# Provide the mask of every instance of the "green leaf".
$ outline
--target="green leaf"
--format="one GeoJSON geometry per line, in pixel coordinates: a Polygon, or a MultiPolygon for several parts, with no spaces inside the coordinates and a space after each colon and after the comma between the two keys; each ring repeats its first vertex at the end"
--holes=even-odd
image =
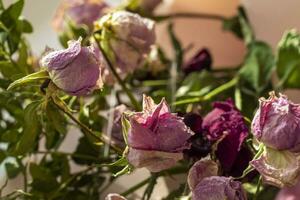
{"type": "Polygon", "coordinates": [[[223,23],[223,29],[229,31],[230,31],[239,38],[243,39],[246,43],[247,44],[249,44],[253,42],[255,37],[254,38],[254,33],[252,29],[249,21],[247,17],[245,9],[243,7],[239,7],[238,11],[238,15],[224,20],[223,23]]]}
{"type": "Polygon", "coordinates": [[[281,40],[278,45],[277,56],[277,60],[276,64],[277,70],[277,74],[280,80],[280,85],[281,85],[285,88],[300,88],[300,35],[294,28],[293,30],[287,31],[283,36],[281,40]]]}
{"type": "Polygon", "coordinates": [[[59,185],[55,177],[51,174],[50,170],[34,163],[31,163],[29,168],[31,176],[32,176],[33,180],[32,184],[31,184],[34,189],[39,191],[48,193],[58,188],[59,186],[59,185]]]}
{"type": "Polygon", "coordinates": [[[124,140],[126,145],[128,145],[128,132],[130,128],[130,123],[124,114],[123,113],[121,120],[122,128],[122,132],[124,140]]]}
{"type": "Polygon", "coordinates": [[[61,111],[60,113],[56,106],[54,106],[52,102],[48,102],[47,105],[46,110],[46,114],[48,118],[49,121],[47,122],[49,123],[61,134],[63,135],[66,134],[66,129],[67,123],[65,118],[64,115],[62,115],[61,111]]]}
{"type": "Polygon", "coordinates": [[[41,130],[40,129],[40,124],[37,113],[37,109],[41,103],[41,101],[35,101],[37,102],[33,102],[26,107],[24,111],[24,126],[22,135],[19,142],[18,143],[14,152],[15,155],[22,155],[30,151],[34,148],[36,144],[35,143],[37,137],[41,130]]]}
{"type": "Polygon", "coordinates": [[[0,71],[3,76],[9,79],[10,79],[14,78],[12,77],[19,73],[18,69],[9,61],[0,61],[0,71]]]}
{"type": "Polygon", "coordinates": [[[15,178],[21,171],[21,169],[16,163],[8,162],[4,164],[5,166],[5,167],[7,174],[8,178],[11,179],[15,178]]]}
{"type": "Polygon", "coordinates": [[[41,71],[31,74],[15,81],[11,84],[9,86],[7,89],[8,90],[10,90],[16,87],[22,86],[22,85],[26,84],[40,80],[42,80],[49,79],[49,75],[47,71],[45,70],[41,70],[41,71]]]}
{"type": "Polygon", "coordinates": [[[271,79],[271,75],[275,66],[275,59],[270,46],[263,42],[253,42],[248,46],[249,50],[249,51],[244,62],[240,71],[240,79],[246,81],[258,94],[262,92],[270,83],[271,79]]]}
{"type": "Polygon", "coordinates": [[[177,70],[180,70],[182,66],[183,60],[183,53],[184,53],[181,43],[175,34],[174,29],[174,27],[172,23],[170,25],[169,23],[168,29],[169,37],[170,37],[173,48],[175,50],[176,60],[177,70]]]}
{"type": "Polygon", "coordinates": [[[24,0],[19,0],[9,6],[1,15],[0,19],[7,25],[13,26],[15,21],[18,19],[22,12],[24,5],[24,0]]]}

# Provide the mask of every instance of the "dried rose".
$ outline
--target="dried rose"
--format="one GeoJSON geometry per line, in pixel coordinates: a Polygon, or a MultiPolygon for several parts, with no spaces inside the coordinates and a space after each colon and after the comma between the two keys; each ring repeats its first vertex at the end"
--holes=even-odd
{"type": "Polygon", "coordinates": [[[219,142],[216,154],[224,170],[228,172],[231,168],[235,161],[242,144],[248,134],[248,129],[241,114],[238,110],[233,104],[232,100],[228,100],[224,102],[215,102],[213,105],[214,109],[204,117],[202,127],[207,133],[208,140],[219,142]]]}
{"type": "Polygon", "coordinates": [[[216,176],[218,173],[218,165],[213,161],[207,158],[206,158],[196,162],[191,168],[189,171],[188,176],[188,184],[191,190],[194,190],[196,187],[204,178],[212,176],[216,176]]]}
{"type": "Polygon", "coordinates": [[[262,176],[263,180],[265,183],[279,187],[292,186],[296,184],[300,179],[300,155],[289,151],[280,151],[267,147],[263,147],[265,148],[262,156],[259,158],[250,162],[250,163],[262,176]]]}
{"type": "Polygon", "coordinates": [[[118,194],[112,193],[113,194],[108,194],[105,199],[106,200],[125,200],[127,199],[122,196],[118,194]]]}
{"type": "Polygon", "coordinates": [[[277,97],[274,92],[270,94],[269,99],[260,98],[260,105],[258,110],[256,113],[252,123],[252,132],[256,138],[267,146],[271,147],[278,150],[288,150],[296,152],[300,152],[300,105],[289,101],[287,97],[281,94],[277,97]]]}
{"type": "Polygon", "coordinates": [[[128,117],[131,126],[128,133],[128,140],[129,152],[127,156],[129,163],[138,168],[145,167],[152,172],[157,172],[174,166],[178,160],[182,159],[183,155],[182,151],[190,147],[187,141],[193,133],[184,123],[182,118],[170,112],[170,109],[164,98],[157,106],[150,97],[143,96],[143,111],[130,114],[128,117]]]}
{"type": "Polygon", "coordinates": [[[125,11],[116,11],[105,16],[101,18],[101,19],[96,26],[101,30],[104,35],[107,49],[108,54],[113,60],[116,65],[117,69],[121,72],[125,73],[132,72],[139,67],[144,59],[145,55],[150,52],[150,48],[154,43],[156,38],[155,33],[155,25],[153,21],[142,17],[137,14],[135,14],[125,11]]]}
{"type": "Polygon", "coordinates": [[[212,62],[212,58],[210,52],[206,49],[201,49],[185,64],[184,68],[183,68],[185,73],[188,74],[192,72],[195,72],[205,70],[210,70],[211,68],[212,62]]]}
{"type": "Polygon", "coordinates": [[[247,197],[245,192],[242,187],[241,183],[237,181],[234,181],[232,178],[219,176],[210,176],[212,177],[207,177],[205,178],[199,183],[196,186],[192,191],[192,200],[224,200],[247,200],[247,197]]]}
{"type": "Polygon", "coordinates": [[[80,26],[84,25],[86,26],[91,30],[93,27],[93,23],[97,20],[102,16],[104,15],[104,10],[108,7],[106,3],[104,1],[100,0],[63,0],[59,6],[56,12],[52,22],[52,25],[57,32],[65,32],[68,27],[68,22],[70,21],[74,23],[75,25],[80,26]]]}
{"type": "Polygon", "coordinates": [[[69,41],[67,49],[63,50],[59,50],[50,52],[44,56],[41,60],[41,66],[46,67],[50,77],[53,83],[59,88],[68,94],[77,96],[81,95],[85,95],[98,88],[101,88],[102,84],[101,75],[100,65],[100,61],[95,55],[94,48],[90,46],[91,47],[81,47],[81,41],[79,40],[77,41],[69,41]]]}

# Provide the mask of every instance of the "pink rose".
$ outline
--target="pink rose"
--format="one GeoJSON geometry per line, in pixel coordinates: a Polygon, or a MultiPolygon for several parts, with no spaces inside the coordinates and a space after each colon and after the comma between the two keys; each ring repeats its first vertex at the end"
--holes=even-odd
{"type": "Polygon", "coordinates": [[[187,149],[190,145],[187,141],[193,133],[184,123],[182,118],[171,112],[169,107],[164,99],[157,105],[153,101],[150,97],[143,96],[143,112],[135,112],[128,116],[130,124],[130,128],[128,134],[128,141],[129,151],[127,157],[129,163],[138,168],[145,167],[152,172],[157,172],[174,166],[177,162],[183,158],[183,150],[187,149]]]}

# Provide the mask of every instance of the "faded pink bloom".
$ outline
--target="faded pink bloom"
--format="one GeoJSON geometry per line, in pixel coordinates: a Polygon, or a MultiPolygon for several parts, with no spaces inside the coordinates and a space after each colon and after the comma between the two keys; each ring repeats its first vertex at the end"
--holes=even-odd
{"type": "Polygon", "coordinates": [[[264,182],[268,184],[273,185],[277,187],[284,187],[288,186],[289,187],[295,185],[300,179],[300,156],[299,154],[287,151],[280,151],[267,147],[265,147],[263,155],[259,158],[250,162],[250,163],[262,176],[264,182]]]}
{"type": "Polygon", "coordinates": [[[107,4],[104,1],[100,0],[63,0],[56,12],[52,22],[52,25],[57,32],[61,32],[65,31],[68,25],[66,24],[70,21],[74,23],[76,25],[80,25],[80,26],[84,25],[87,26],[91,31],[93,27],[93,23],[102,16],[103,16],[105,8],[107,8],[107,4]]]}
{"type": "Polygon", "coordinates": [[[101,71],[100,60],[95,56],[95,52],[93,46],[85,47],[81,47],[81,41],[79,40],[77,41],[69,41],[67,49],[54,51],[50,52],[44,56],[41,60],[41,66],[46,67],[49,73],[51,79],[54,84],[59,88],[68,94],[78,96],[87,94],[97,88],[102,88],[101,71]]]}
{"type": "Polygon", "coordinates": [[[260,105],[258,110],[256,113],[252,123],[252,131],[254,135],[259,141],[272,148],[279,150],[289,150],[295,152],[300,152],[300,105],[289,101],[287,97],[281,94],[278,98],[273,91],[270,95],[269,99],[260,98],[260,105]]]}
{"type": "Polygon", "coordinates": [[[171,112],[169,107],[164,99],[157,105],[153,101],[150,97],[143,96],[143,111],[139,112],[133,113],[128,116],[131,128],[128,133],[128,140],[129,152],[127,156],[129,163],[138,168],[145,167],[152,172],[157,172],[174,166],[179,160],[183,158],[183,154],[182,151],[190,147],[187,141],[193,133],[184,123],[182,118],[171,112]]]}
{"type": "Polygon", "coordinates": [[[137,14],[132,13],[125,11],[118,11],[108,14],[101,18],[97,25],[100,29],[104,30],[105,33],[109,33],[105,39],[107,43],[108,47],[109,55],[114,62],[117,69],[121,73],[130,73],[139,67],[140,67],[145,58],[145,55],[149,53],[151,48],[150,47],[154,44],[156,39],[155,30],[155,23],[151,20],[142,17],[137,14]]]}

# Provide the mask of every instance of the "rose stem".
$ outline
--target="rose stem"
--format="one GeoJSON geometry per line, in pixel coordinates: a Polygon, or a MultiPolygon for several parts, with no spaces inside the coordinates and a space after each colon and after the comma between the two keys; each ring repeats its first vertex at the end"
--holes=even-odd
{"type": "Polygon", "coordinates": [[[172,14],[166,15],[162,15],[150,17],[152,19],[158,22],[171,19],[182,18],[196,18],[205,19],[216,20],[223,21],[227,19],[226,17],[219,15],[213,14],[195,13],[174,13],[172,14]]]}
{"type": "Polygon", "coordinates": [[[93,36],[97,44],[99,49],[103,55],[103,56],[107,63],[111,71],[117,80],[118,82],[129,98],[136,111],[140,111],[141,109],[141,108],[138,102],[132,93],[127,87],[126,85],[120,77],[107,55],[103,48],[102,47],[99,41],[94,34],[93,36]]]}
{"type": "Polygon", "coordinates": [[[109,144],[112,148],[115,151],[120,155],[122,155],[123,151],[118,147],[115,144],[111,143],[109,139],[102,135],[103,136],[99,136],[97,135],[84,124],[82,123],[69,112],[68,112],[66,108],[63,107],[63,106],[56,102],[56,101],[52,96],[53,103],[63,112],[72,120],[81,127],[84,131],[84,132],[89,134],[94,138],[103,143],[109,144]]]}

